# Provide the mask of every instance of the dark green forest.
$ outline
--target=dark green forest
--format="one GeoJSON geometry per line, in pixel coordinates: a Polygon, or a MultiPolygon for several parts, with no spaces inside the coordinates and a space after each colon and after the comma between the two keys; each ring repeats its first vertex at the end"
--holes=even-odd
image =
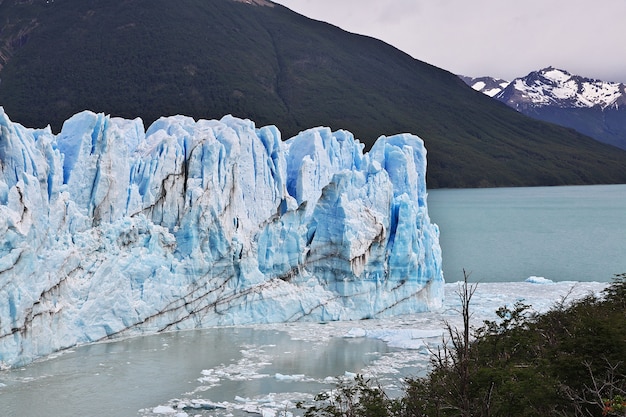
{"type": "Polygon", "coordinates": [[[56,133],[68,117],[84,109],[127,118],[141,117],[147,125],[161,116],[179,114],[208,119],[230,114],[255,121],[257,125],[276,124],[286,139],[305,129],[319,125],[348,130],[369,147],[378,136],[409,132],[423,137],[428,151],[428,184],[430,188],[626,183],[626,151],[608,146],[568,129],[531,119],[472,89],[453,74],[420,61],[376,39],[349,33],[326,23],[312,20],[272,3],[262,6],[229,0],[132,0],[116,1],[94,0],[1,0],[2,29],[0,33],[0,103],[11,119],[29,127],[44,127],[49,124],[56,133]]]}

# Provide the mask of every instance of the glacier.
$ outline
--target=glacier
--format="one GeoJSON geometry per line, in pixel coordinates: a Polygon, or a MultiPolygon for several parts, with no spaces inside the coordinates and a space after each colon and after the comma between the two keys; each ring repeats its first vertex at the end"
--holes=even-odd
{"type": "Polygon", "coordinates": [[[408,133],[379,138],[368,153],[350,132],[321,127],[309,129],[284,142],[276,126],[256,127],[252,121],[226,116],[219,120],[196,120],[183,116],[162,117],[146,129],[141,119],[128,120],[85,111],[70,117],[56,136],[50,129],[31,129],[11,121],[0,106],[0,367],[20,366],[47,354],[82,344],[148,333],[212,326],[277,322],[354,320],[383,317],[439,309],[443,303],[444,285],[438,227],[430,221],[427,208],[426,153],[422,139],[408,133]]]}

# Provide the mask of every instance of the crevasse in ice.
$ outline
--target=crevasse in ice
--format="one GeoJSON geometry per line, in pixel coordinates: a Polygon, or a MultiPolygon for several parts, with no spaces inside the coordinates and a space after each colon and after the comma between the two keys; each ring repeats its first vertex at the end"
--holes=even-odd
{"type": "Polygon", "coordinates": [[[417,312],[440,307],[444,295],[438,227],[430,222],[426,201],[426,152],[420,138],[407,134],[379,138],[368,154],[349,132],[316,127],[283,142],[276,126],[256,128],[252,121],[226,116],[218,121],[175,116],[157,120],[145,131],[141,119],[125,120],[85,111],[68,119],[57,136],[48,129],[29,129],[11,121],[0,107],[0,364],[12,367],[71,346],[121,336],[205,326],[305,320],[351,320],[417,312]]]}

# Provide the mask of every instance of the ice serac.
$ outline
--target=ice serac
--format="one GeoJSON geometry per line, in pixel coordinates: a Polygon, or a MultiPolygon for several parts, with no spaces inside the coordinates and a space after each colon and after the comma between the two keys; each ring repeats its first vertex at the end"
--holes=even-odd
{"type": "Polygon", "coordinates": [[[380,138],[368,154],[349,132],[314,128],[284,142],[275,126],[256,128],[252,121],[227,116],[218,121],[198,120],[180,116],[159,119],[145,131],[141,120],[124,120],[84,111],[67,120],[58,136],[48,129],[36,130],[12,123],[0,107],[0,359],[2,366],[15,366],[49,353],[79,344],[144,333],[218,325],[305,320],[350,320],[423,311],[442,305],[443,279],[437,226],[429,221],[426,200],[426,153],[421,139],[407,134],[380,138]]]}

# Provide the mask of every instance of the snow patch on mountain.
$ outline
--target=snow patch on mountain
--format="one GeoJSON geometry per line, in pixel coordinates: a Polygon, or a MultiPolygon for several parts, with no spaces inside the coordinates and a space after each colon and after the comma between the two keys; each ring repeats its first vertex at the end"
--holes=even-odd
{"type": "Polygon", "coordinates": [[[489,77],[475,78],[460,76],[465,82],[473,88],[484,93],[533,118],[574,129],[601,142],[626,149],[626,85],[620,83],[601,81],[570,74],[564,70],[548,67],[516,79],[509,83],[489,77]]]}
{"type": "Polygon", "coordinates": [[[624,84],[591,79],[571,74],[567,71],[550,67],[541,70],[532,72],[526,76],[518,78],[510,82],[490,77],[482,77],[476,78],[461,76],[464,81],[474,89],[506,103],[515,108],[555,106],[561,108],[588,108],[597,107],[601,109],[612,108],[617,108],[626,104],[626,88],[624,84]]]}
{"type": "Polygon", "coordinates": [[[626,88],[625,84],[590,79],[584,77],[573,75],[563,70],[550,67],[534,72],[524,77],[515,79],[508,87],[494,97],[499,100],[505,102],[515,108],[530,107],[541,107],[550,106],[562,108],[590,108],[597,107],[601,109],[618,108],[626,103],[626,88]]]}
{"type": "Polygon", "coordinates": [[[461,79],[475,90],[487,95],[493,97],[499,93],[508,86],[509,82],[501,79],[498,79],[486,76],[477,78],[475,78],[464,76],[460,76],[461,79]]]}

